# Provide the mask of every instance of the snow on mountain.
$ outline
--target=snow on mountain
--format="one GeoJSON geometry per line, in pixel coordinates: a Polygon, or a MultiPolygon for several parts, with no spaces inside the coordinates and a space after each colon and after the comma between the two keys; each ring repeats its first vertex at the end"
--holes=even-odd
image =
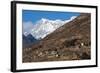
{"type": "Polygon", "coordinates": [[[61,22],[57,22],[57,20],[55,21],[42,18],[43,19],[39,20],[32,30],[31,33],[36,39],[41,39],[45,37],[46,37],[46,35],[50,34],[52,32],[62,25],[64,24],[61,22]]]}
{"type": "Polygon", "coordinates": [[[28,32],[23,33],[26,34],[31,33],[34,38],[37,39],[42,39],[48,35],[49,34],[56,30],[58,28],[64,25],[64,24],[69,22],[76,18],[78,16],[74,16],[72,17],[68,20],[61,20],[59,19],[55,20],[51,20],[44,18],[40,19],[42,20],[37,21],[35,25],[33,26],[32,27],[31,31],[27,33],[28,32]]]}

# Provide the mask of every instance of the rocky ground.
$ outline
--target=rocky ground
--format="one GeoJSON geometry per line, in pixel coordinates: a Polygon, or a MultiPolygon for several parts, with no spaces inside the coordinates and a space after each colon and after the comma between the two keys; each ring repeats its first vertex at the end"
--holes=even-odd
{"type": "Polygon", "coordinates": [[[26,50],[24,50],[23,55],[24,55],[23,60],[23,62],[36,62],[51,61],[57,61],[72,60],[77,60],[90,59],[90,47],[84,47],[86,46],[80,48],[76,47],[69,48],[65,48],[62,50],[63,49],[59,50],[52,50],[54,49],[50,50],[52,49],[44,50],[34,50],[28,49],[28,51],[26,50]]]}

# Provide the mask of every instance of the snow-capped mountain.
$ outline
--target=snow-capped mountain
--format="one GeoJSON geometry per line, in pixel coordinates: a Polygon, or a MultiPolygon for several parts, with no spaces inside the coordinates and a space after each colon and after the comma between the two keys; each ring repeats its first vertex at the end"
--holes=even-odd
{"type": "MultiPolygon", "coordinates": [[[[29,33],[30,34],[34,37],[34,38],[40,40],[38,39],[43,39],[45,37],[49,34],[56,30],[58,28],[64,25],[64,24],[69,22],[76,18],[78,16],[74,16],[72,17],[68,20],[61,20],[59,19],[55,20],[51,20],[44,18],[40,19],[42,20],[37,21],[35,25],[34,25],[29,33]]],[[[27,32],[24,32],[25,35],[26,33],[29,34],[27,32]]]]}
{"type": "Polygon", "coordinates": [[[51,33],[58,28],[64,24],[66,22],[59,20],[55,20],[55,21],[47,19],[42,18],[41,20],[37,22],[37,23],[32,30],[31,33],[36,39],[41,39],[45,37],[47,35],[51,33]]]}

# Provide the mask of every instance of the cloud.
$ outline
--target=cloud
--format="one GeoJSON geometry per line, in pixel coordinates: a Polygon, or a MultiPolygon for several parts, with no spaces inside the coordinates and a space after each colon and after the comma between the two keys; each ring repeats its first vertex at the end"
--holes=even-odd
{"type": "Polygon", "coordinates": [[[23,22],[23,34],[28,35],[31,30],[34,26],[32,22],[30,21],[26,22],[23,22]]]}

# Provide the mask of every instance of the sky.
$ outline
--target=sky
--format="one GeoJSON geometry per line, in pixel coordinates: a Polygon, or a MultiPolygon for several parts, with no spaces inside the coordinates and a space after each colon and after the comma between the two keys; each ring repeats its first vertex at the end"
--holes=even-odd
{"type": "Polygon", "coordinates": [[[25,22],[32,22],[34,24],[39,20],[42,18],[45,18],[51,20],[57,20],[55,19],[65,20],[69,19],[73,16],[79,16],[80,14],[81,13],[69,12],[63,12],[49,11],[43,11],[29,10],[23,10],[22,13],[22,21],[25,22]]]}

